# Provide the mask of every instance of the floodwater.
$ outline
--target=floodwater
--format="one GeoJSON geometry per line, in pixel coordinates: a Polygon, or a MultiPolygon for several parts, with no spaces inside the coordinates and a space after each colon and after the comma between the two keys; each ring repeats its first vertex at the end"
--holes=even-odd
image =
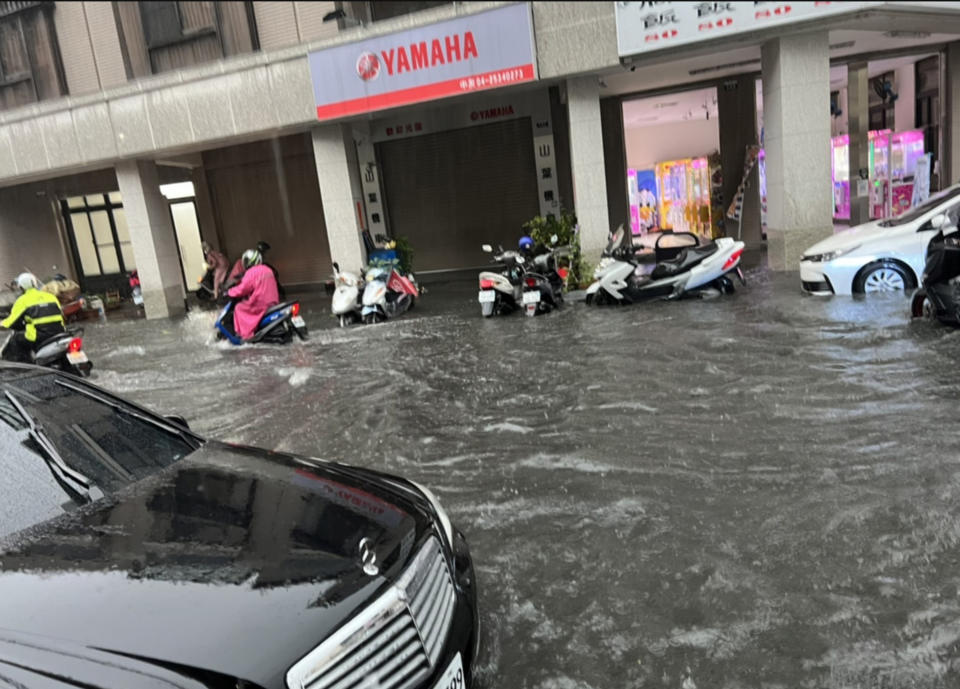
{"type": "Polygon", "coordinates": [[[682,689],[943,689],[960,687],[960,332],[910,320],[904,295],[864,299],[801,296],[796,275],[772,276],[757,270],[748,286],[730,297],[604,309],[575,304],[547,317],[481,319],[473,282],[435,286],[413,313],[385,325],[336,329],[322,294],[303,301],[311,339],[285,347],[230,347],[211,340],[213,312],[194,312],[181,321],[121,322],[87,328],[86,347],[97,367],[93,381],[163,412],[183,414],[196,430],[217,438],[325,457],[406,475],[433,488],[470,542],[478,571],[484,647],[480,670],[481,686],[523,689],[651,688],[682,689]]]}

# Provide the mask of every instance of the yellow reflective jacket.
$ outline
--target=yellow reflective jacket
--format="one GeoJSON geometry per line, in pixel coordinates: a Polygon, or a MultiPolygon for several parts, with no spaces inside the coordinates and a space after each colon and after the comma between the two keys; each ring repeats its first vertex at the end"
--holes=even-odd
{"type": "Polygon", "coordinates": [[[33,342],[37,341],[37,328],[45,330],[44,326],[58,323],[62,331],[65,322],[57,298],[53,295],[30,287],[15,302],[8,318],[0,322],[0,326],[17,330],[23,329],[27,340],[33,342]]]}

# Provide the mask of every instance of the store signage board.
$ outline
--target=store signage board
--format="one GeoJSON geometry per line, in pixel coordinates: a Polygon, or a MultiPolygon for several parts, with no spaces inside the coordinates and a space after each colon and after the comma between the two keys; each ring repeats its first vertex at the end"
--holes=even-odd
{"type": "Polygon", "coordinates": [[[311,53],[309,61],[318,119],[327,120],[537,80],[537,75],[530,4],[520,3],[387,35],[379,36],[311,53]]]}
{"type": "Polygon", "coordinates": [[[959,2],[916,2],[908,3],[840,1],[827,2],[796,0],[792,2],[781,1],[762,2],[615,2],[619,57],[623,57],[654,52],[693,43],[842,14],[848,14],[867,9],[915,10],[921,12],[940,10],[954,12],[960,8],[959,2]]]}

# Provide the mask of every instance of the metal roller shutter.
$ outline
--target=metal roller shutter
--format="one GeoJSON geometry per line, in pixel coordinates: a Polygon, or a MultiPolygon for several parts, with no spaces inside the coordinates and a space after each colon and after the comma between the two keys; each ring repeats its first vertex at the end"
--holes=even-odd
{"type": "Polygon", "coordinates": [[[409,238],[414,252],[414,268],[419,271],[450,269],[484,266],[490,259],[481,250],[481,244],[513,246],[521,234],[521,225],[539,213],[538,195],[531,122],[528,117],[378,144],[377,155],[382,169],[387,209],[392,236],[409,238]]]}
{"type": "Polygon", "coordinates": [[[204,154],[207,179],[220,233],[221,247],[232,262],[246,249],[254,247],[258,240],[265,240],[272,246],[267,258],[278,270],[284,284],[323,282],[329,278],[332,269],[323,211],[314,159],[308,137],[297,135],[272,142],[260,142],[210,151],[204,154]]]}

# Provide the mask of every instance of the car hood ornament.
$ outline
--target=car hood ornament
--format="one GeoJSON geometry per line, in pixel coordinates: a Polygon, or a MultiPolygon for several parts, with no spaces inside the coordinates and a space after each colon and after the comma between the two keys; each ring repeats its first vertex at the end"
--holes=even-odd
{"type": "Polygon", "coordinates": [[[358,549],[360,557],[360,563],[364,573],[370,576],[376,576],[379,572],[379,566],[376,564],[377,556],[373,548],[373,544],[372,539],[366,537],[361,539],[358,545],[358,549]]]}

